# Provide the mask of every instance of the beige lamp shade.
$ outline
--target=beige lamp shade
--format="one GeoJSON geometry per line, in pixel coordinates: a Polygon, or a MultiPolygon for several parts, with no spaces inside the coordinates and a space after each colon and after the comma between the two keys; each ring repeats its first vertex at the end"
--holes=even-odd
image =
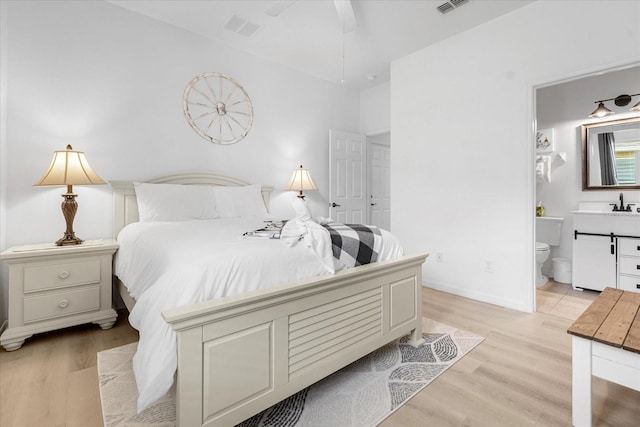
{"type": "Polygon", "coordinates": [[[301,164],[300,167],[294,171],[292,175],[287,190],[299,191],[298,197],[304,198],[303,190],[316,190],[318,189],[311,176],[308,170],[304,169],[301,164]]]}
{"type": "Polygon", "coordinates": [[[89,164],[83,152],[73,150],[68,144],[65,151],[55,151],[51,163],[43,176],[34,186],[50,186],[73,185],[91,185],[106,184],[94,171],[89,164]]]}

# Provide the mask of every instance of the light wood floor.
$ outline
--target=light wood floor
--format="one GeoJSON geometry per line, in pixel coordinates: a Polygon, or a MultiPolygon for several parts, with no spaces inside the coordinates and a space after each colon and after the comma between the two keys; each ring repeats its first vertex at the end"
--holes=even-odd
{"type": "Polygon", "coordinates": [[[130,327],[126,318],[128,311],[118,311],[119,317],[113,329],[103,330],[93,323],[48,333],[38,334],[26,340],[22,348],[12,352],[0,351],[0,427],[26,427],[71,426],[83,427],[102,426],[102,414],[99,394],[96,356],[97,352],[139,340],[137,331],[130,327]]]}
{"type": "Polygon", "coordinates": [[[575,320],[598,296],[599,292],[595,291],[585,290],[581,291],[573,289],[572,285],[554,282],[551,278],[547,283],[536,290],[537,299],[536,303],[538,312],[550,314],[572,320],[575,320]]]}
{"type": "MultiPolygon", "coordinates": [[[[485,341],[419,393],[383,423],[384,427],[401,426],[571,426],[571,342],[566,330],[573,320],[546,313],[527,314],[425,288],[423,307],[425,316],[485,337],[485,341]]],[[[22,349],[10,353],[0,350],[0,427],[75,426],[89,427],[102,425],[96,366],[96,352],[138,340],[137,334],[125,320],[126,312],[120,312],[120,317],[114,329],[104,331],[93,324],[35,336],[27,341],[22,349]]],[[[594,426],[637,426],[640,419],[640,393],[594,378],[594,426]]]]}

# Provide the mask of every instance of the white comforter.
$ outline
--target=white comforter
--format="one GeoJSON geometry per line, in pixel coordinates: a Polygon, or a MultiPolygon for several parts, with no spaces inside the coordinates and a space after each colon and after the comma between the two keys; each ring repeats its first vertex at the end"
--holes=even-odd
{"type": "MultiPolygon", "coordinates": [[[[132,362],[139,393],[137,407],[139,412],[164,395],[172,385],[177,364],[175,331],[162,319],[161,312],[176,307],[264,288],[330,272],[317,254],[318,250],[305,244],[286,245],[280,240],[243,238],[242,233],[264,226],[262,219],[218,219],[168,222],[140,222],[127,225],[118,236],[120,247],[115,259],[115,273],[126,286],[137,302],[129,317],[130,324],[140,332],[139,347],[132,362]]],[[[391,233],[383,232],[384,248],[378,260],[390,259],[402,255],[402,249],[391,233]]],[[[336,271],[342,269],[342,265],[333,265],[336,271]]],[[[325,241],[322,245],[331,245],[325,241]]]]}

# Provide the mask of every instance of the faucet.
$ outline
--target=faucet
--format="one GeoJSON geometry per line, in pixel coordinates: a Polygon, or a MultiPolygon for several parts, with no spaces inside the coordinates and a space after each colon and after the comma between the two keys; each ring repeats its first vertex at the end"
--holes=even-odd
{"type": "MultiPolygon", "coordinates": [[[[626,208],[625,209],[624,202],[623,193],[619,194],[620,205],[619,206],[616,204],[612,203],[609,205],[613,206],[613,211],[616,212],[630,212],[632,211],[631,206],[633,206],[636,204],[627,204],[626,208]]],[[[637,211],[640,212],[640,209],[637,211]]]]}
{"type": "Polygon", "coordinates": [[[625,210],[624,205],[624,200],[622,191],[619,195],[620,205],[618,209],[619,211],[623,211],[625,210]]]}
{"type": "Polygon", "coordinates": [[[611,206],[613,206],[613,209],[611,209],[615,212],[623,211],[625,210],[624,203],[623,193],[620,193],[619,196],[620,203],[619,207],[618,205],[614,203],[610,203],[611,206]]]}

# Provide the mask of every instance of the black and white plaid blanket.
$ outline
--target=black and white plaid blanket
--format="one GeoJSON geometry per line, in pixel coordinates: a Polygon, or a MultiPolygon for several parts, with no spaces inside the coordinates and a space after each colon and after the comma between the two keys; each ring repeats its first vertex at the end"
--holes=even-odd
{"type": "Polygon", "coordinates": [[[331,237],[333,256],[348,267],[353,267],[377,261],[379,252],[382,247],[382,235],[378,227],[355,224],[330,223],[323,226],[329,231],[331,237]]]}

